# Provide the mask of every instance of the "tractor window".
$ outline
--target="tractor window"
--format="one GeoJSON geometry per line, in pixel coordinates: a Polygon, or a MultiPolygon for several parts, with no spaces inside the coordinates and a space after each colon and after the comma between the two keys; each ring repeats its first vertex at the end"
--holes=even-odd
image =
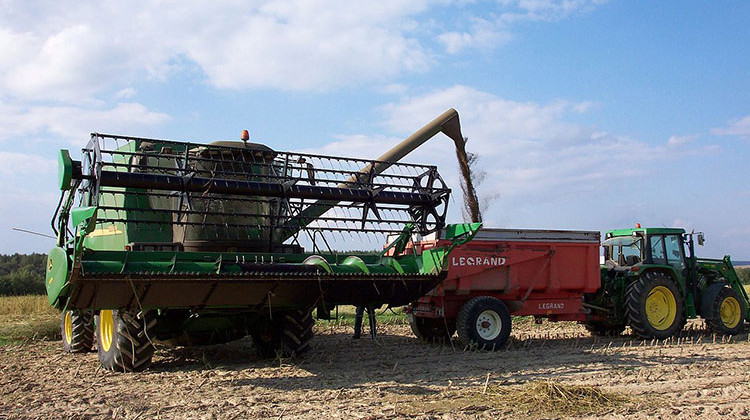
{"type": "Polygon", "coordinates": [[[641,262],[643,258],[642,247],[642,241],[640,237],[615,237],[607,240],[602,243],[605,250],[605,254],[610,261],[616,265],[621,266],[631,266],[641,262]]]}
{"type": "Polygon", "coordinates": [[[664,236],[650,236],[651,254],[652,264],[659,264],[666,265],[667,263],[665,254],[664,241],[664,236]]]}
{"type": "Polygon", "coordinates": [[[674,267],[681,270],[686,267],[683,255],[683,250],[681,237],[674,235],[668,235],[665,242],[668,263],[674,267]]]}

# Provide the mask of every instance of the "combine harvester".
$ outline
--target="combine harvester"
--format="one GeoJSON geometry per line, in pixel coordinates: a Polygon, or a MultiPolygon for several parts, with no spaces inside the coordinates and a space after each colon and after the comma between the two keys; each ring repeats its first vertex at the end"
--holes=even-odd
{"type": "Polygon", "coordinates": [[[93,134],[79,162],[62,149],[59,154],[59,178],[62,195],[52,223],[58,245],[49,254],[46,283],[50,303],[62,311],[63,346],[69,353],[90,351],[95,340],[102,366],[115,371],[140,371],[150,366],[156,340],[181,345],[220,343],[250,335],[261,356],[301,354],[309,347],[315,313],[325,319],[336,305],[389,306],[407,305],[413,332],[425,340],[450,338],[457,329],[460,338],[469,345],[490,349],[501,349],[511,333],[511,314],[584,322],[594,334],[621,333],[627,324],[641,337],[662,339],[680,332],[687,317],[702,316],[716,332],[738,333],[750,315],[748,299],[729,260],[703,260],[693,256],[693,236],[680,229],[637,229],[611,231],[602,245],[597,232],[480,229],[481,223],[446,225],[445,219],[450,192],[434,166],[397,163],[407,154],[441,131],[464,150],[457,111],[450,109],[376,160],[368,160],[275,151],[269,147],[244,141],[199,144],[98,134],[93,134]],[[336,253],[329,248],[331,234],[384,235],[390,239],[379,253],[336,253]],[[606,265],[599,266],[600,244],[604,247],[606,265]]]}
{"type": "Polygon", "coordinates": [[[313,309],[324,319],[336,305],[405,305],[433,289],[444,277],[443,260],[453,247],[469,239],[480,224],[464,225],[442,245],[419,255],[402,253],[413,235],[425,235],[443,229],[450,192],[434,166],[395,163],[439,131],[462,143],[458,114],[452,108],[376,160],[368,160],[275,151],[264,145],[249,143],[245,132],[242,141],[198,144],[93,133],[80,161],[73,160],[65,149],[59,152],[59,179],[62,196],[52,223],[58,245],[49,254],[46,283],[50,303],[62,311],[63,344],[68,352],[89,351],[96,339],[100,360],[105,369],[136,372],[150,366],[154,340],[191,345],[219,343],[250,335],[261,356],[298,354],[306,350],[312,337],[313,309]],[[398,235],[382,253],[337,253],[328,248],[329,234],[340,233],[398,235]],[[301,243],[306,241],[312,252],[304,252],[301,243]]]}

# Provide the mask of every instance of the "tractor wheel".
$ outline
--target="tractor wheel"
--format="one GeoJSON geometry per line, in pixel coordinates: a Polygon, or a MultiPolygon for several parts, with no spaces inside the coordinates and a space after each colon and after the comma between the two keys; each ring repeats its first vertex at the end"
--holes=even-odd
{"type": "Polygon", "coordinates": [[[70,353],[83,353],[91,351],[93,345],[94,335],[94,327],[93,312],[89,310],[67,310],[62,313],[61,326],[62,339],[64,351],[70,353]]]}
{"type": "Polygon", "coordinates": [[[443,341],[448,341],[452,337],[456,330],[456,320],[454,319],[437,318],[417,317],[412,314],[408,314],[408,317],[411,328],[416,337],[428,342],[443,341]]]}
{"type": "Polygon", "coordinates": [[[499,350],[508,340],[511,330],[511,320],[509,312],[505,304],[496,298],[488,296],[480,296],[472,299],[463,305],[459,312],[456,322],[459,338],[470,347],[489,350],[499,350]]]}
{"type": "Polygon", "coordinates": [[[251,334],[256,350],[261,357],[268,358],[280,356],[283,357],[291,357],[300,355],[309,349],[310,342],[314,335],[312,328],[314,327],[315,321],[312,315],[312,309],[308,310],[298,310],[282,314],[277,314],[277,318],[272,321],[269,320],[262,329],[254,331],[251,334]]]}
{"type": "Polygon", "coordinates": [[[625,330],[626,326],[623,324],[615,324],[603,321],[587,321],[585,324],[585,328],[594,336],[598,336],[602,337],[611,336],[609,337],[619,336],[625,330]]]}
{"type": "Polygon", "coordinates": [[[155,336],[153,330],[157,320],[148,312],[135,314],[128,312],[116,310],[101,310],[96,318],[96,331],[99,361],[103,367],[111,371],[124,372],[132,372],[143,371],[151,365],[154,347],[150,339],[155,336]]]}
{"type": "Polygon", "coordinates": [[[676,283],[669,277],[663,274],[654,272],[648,272],[628,285],[625,302],[626,317],[635,334],[642,338],[651,339],[665,339],[671,337],[681,331],[686,322],[686,318],[683,298],[676,283]]]}
{"type": "Polygon", "coordinates": [[[718,283],[707,287],[703,295],[701,309],[701,316],[705,319],[709,329],[719,334],[735,335],[742,332],[745,309],[742,300],[734,290],[726,284],[718,283]]]}

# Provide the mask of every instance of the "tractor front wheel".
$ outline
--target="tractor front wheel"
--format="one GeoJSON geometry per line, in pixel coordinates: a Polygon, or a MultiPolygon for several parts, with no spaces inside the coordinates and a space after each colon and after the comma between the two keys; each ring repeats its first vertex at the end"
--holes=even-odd
{"type": "Polygon", "coordinates": [[[262,358],[280,357],[291,357],[300,355],[309,349],[310,342],[314,335],[313,328],[315,321],[312,315],[312,309],[308,310],[297,310],[281,314],[277,314],[275,319],[262,323],[264,326],[251,332],[252,339],[257,352],[262,358]]]}
{"type": "Polygon", "coordinates": [[[459,312],[456,320],[459,338],[468,346],[488,350],[499,350],[507,341],[511,332],[511,320],[509,311],[503,302],[493,297],[487,296],[480,296],[472,299],[463,305],[459,312]]]}
{"type": "Polygon", "coordinates": [[[743,320],[745,312],[743,301],[735,291],[726,284],[719,283],[709,286],[704,293],[701,302],[701,315],[705,319],[709,329],[719,334],[735,335],[741,332],[743,328],[743,320]]]}
{"type": "Polygon", "coordinates": [[[414,334],[417,337],[424,341],[431,342],[435,341],[439,342],[444,341],[448,341],[452,337],[456,330],[456,320],[454,319],[437,318],[417,317],[410,313],[408,316],[409,323],[414,334]]]}
{"type": "Polygon", "coordinates": [[[671,337],[681,331],[686,322],[684,302],[676,283],[669,277],[661,273],[653,272],[648,272],[628,285],[625,302],[626,308],[626,317],[635,334],[642,338],[649,339],[665,339],[671,337]]]}
{"type": "Polygon", "coordinates": [[[67,310],[62,313],[61,320],[61,330],[63,346],[64,351],[70,353],[83,353],[91,351],[93,345],[94,335],[94,327],[93,312],[88,310],[67,310]]]}
{"type": "Polygon", "coordinates": [[[154,335],[154,327],[157,320],[148,312],[140,312],[136,314],[118,310],[101,310],[96,317],[96,331],[99,361],[103,367],[109,370],[119,372],[133,372],[142,371],[151,366],[154,349],[151,339],[154,335]]]}

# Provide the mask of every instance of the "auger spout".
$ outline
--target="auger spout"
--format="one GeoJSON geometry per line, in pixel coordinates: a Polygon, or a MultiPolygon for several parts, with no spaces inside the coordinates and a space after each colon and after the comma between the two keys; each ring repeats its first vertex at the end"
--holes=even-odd
{"type": "MultiPolygon", "coordinates": [[[[465,142],[461,131],[459,115],[455,108],[451,108],[415,132],[379,157],[372,163],[362,168],[359,172],[363,176],[372,176],[380,174],[404,157],[440,132],[444,133],[458,145],[465,142]]],[[[290,227],[280,231],[277,238],[278,242],[284,242],[306,226],[321,216],[338,203],[338,201],[318,200],[303,211],[297,218],[298,226],[290,227]]],[[[358,181],[357,176],[352,176],[345,182],[338,185],[343,188],[350,187],[358,181]]]]}

